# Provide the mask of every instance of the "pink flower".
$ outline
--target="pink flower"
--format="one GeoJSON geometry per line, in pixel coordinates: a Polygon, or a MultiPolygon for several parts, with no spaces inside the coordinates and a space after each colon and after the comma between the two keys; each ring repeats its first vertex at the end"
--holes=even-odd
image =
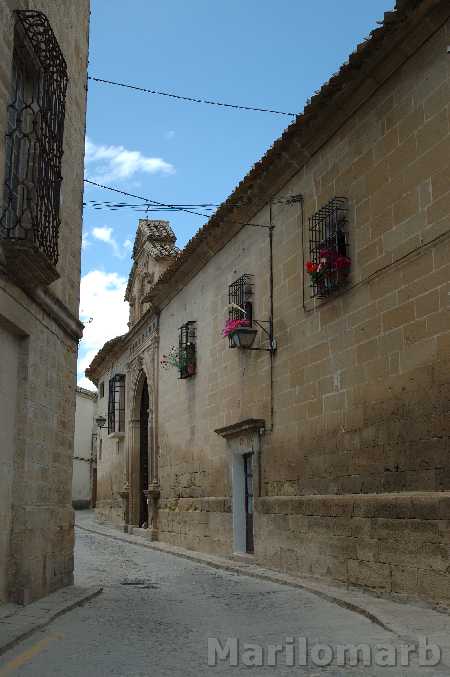
{"type": "Polygon", "coordinates": [[[339,256],[336,258],[335,265],[337,270],[345,270],[351,267],[351,260],[349,257],[343,256],[339,256]]]}
{"type": "Polygon", "coordinates": [[[246,327],[250,326],[250,322],[245,319],[229,319],[226,323],[222,333],[224,337],[227,337],[238,329],[242,327],[246,327]]]}

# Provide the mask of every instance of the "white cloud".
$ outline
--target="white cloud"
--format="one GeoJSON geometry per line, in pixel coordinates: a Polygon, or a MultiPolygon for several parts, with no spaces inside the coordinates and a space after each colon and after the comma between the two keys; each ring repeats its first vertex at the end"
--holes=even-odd
{"type": "Polygon", "coordinates": [[[90,241],[87,233],[83,233],[82,240],[82,249],[84,250],[92,244],[91,241],[90,241]]]}
{"type": "Polygon", "coordinates": [[[78,367],[79,385],[85,388],[84,372],[105,342],[118,335],[125,333],[128,329],[127,324],[129,317],[129,305],[124,301],[127,279],[115,273],[108,273],[98,270],[94,270],[81,277],[80,320],[86,324],[80,346],[78,367]]]}
{"type": "Polygon", "coordinates": [[[131,240],[127,239],[124,242],[121,249],[113,234],[113,229],[108,226],[103,226],[101,227],[94,227],[92,231],[92,235],[95,239],[110,245],[113,250],[115,256],[119,258],[124,258],[129,250],[132,248],[132,244],[131,240]]]}
{"type": "Polygon", "coordinates": [[[77,385],[82,388],[96,392],[96,389],[97,390],[95,386],[87,377],[83,376],[84,377],[78,378],[77,385]]]}
{"type": "Polygon", "coordinates": [[[172,174],[176,171],[173,165],[158,157],[148,157],[144,155],[139,151],[135,151],[129,150],[122,146],[113,146],[97,145],[86,137],[85,146],[85,163],[89,170],[89,178],[101,183],[132,178],[136,174],[141,172],[152,174],[172,174]]]}
{"type": "Polygon", "coordinates": [[[95,227],[92,232],[93,236],[97,239],[110,244],[115,241],[112,236],[112,232],[113,232],[111,227],[104,226],[102,227],[95,227]]]}
{"type": "Polygon", "coordinates": [[[114,230],[110,227],[104,226],[102,227],[95,227],[92,231],[92,235],[94,238],[111,246],[113,250],[115,255],[119,257],[121,256],[118,244],[117,243],[112,234],[114,230]]]}

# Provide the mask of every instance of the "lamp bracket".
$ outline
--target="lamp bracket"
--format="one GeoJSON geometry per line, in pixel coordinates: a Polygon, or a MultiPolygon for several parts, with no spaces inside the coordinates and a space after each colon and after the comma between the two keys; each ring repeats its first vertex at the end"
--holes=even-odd
{"type": "Polygon", "coordinates": [[[247,350],[256,350],[269,352],[274,353],[277,349],[277,340],[273,337],[272,328],[272,320],[257,320],[253,319],[253,323],[259,326],[269,338],[270,348],[247,348],[247,350]],[[267,330],[262,324],[269,324],[269,330],[267,330]]]}

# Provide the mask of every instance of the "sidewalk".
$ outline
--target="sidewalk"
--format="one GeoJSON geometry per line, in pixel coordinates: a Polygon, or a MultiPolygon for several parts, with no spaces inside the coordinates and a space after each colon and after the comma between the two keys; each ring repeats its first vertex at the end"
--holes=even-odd
{"type": "Polygon", "coordinates": [[[426,636],[431,641],[442,648],[443,664],[450,667],[450,614],[444,609],[438,611],[425,602],[415,601],[393,601],[356,588],[349,588],[325,583],[317,579],[307,578],[299,578],[263,568],[255,564],[233,560],[228,558],[200,553],[158,542],[148,541],[145,537],[124,533],[111,525],[96,522],[93,511],[77,511],[75,524],[77,528],[120,541],[155,550],[194,561],[211,567],[306,590],[324,599],[362,615],[378,625],[395,634],[403,641],[417,643],[420,637],[426,636]]]}
{"type": "Polygon", "coordinates": [[[84,588],[76,586],[69,586],[53,593],[44,598],[25,606],[21,606],[13,604],[7,604],[0,606],[0,656],[18,643],[49,624],[56,618],[89,601],[102,592],[102,587],[92,587],[84,588]]]}

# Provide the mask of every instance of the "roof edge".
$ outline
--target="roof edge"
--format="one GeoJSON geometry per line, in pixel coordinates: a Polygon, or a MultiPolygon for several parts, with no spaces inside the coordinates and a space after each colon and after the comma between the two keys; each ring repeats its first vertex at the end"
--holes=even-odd
{"type": "Polygon", "coordinates": [[[382,25],[371,32],[369,38],[358,45],[337,73],[330,78],[308,102],[304,110],[273,144],[261,159],[257,162],[210,219],[199,229],[149,291],[144,300],[150,302],[159,310],[165,307],[171,300],[244,226],[249,221],[306,165],[309,160],[338,130],[398,69],[450,16],[450,7],[447,0],[398,0],[395,11],[385,13],[382,25]],[[415,48],[405,45],[404,38],[418,28],[415,48]],[[446,18],[438,17],[435,22],[423,18],[442,8],[446,9],[446,18]],[[382,67],[381,80],[373,77],[378,66],[383,65],[388,58],[392,59],[392,69],[382,67]]]}
{"type": "Polygon", "coordinates": [[[93,359],[89,366],[85,371],[85,375],[94,385],[98,387],[98,381],[99,369],[105,362],[109,358],[118,353],[129,333],[120,335],[106,342],[93,359]]]}

